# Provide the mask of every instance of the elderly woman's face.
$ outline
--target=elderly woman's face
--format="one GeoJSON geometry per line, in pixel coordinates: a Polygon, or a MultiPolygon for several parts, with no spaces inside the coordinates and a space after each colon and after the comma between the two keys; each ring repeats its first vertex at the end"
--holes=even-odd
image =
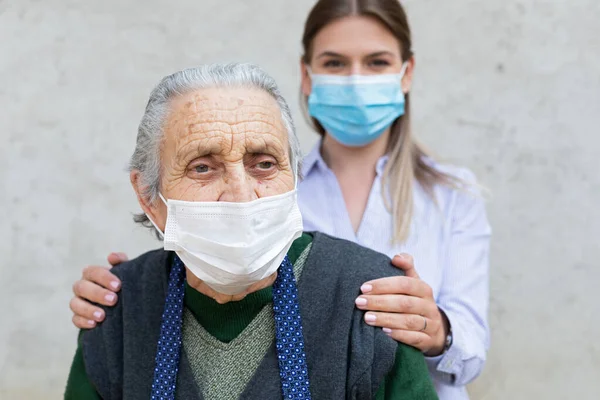
{"type": "MultiPolygon", "coordinates": [[[[164,198],[189,201],[213,201],[246,202],[291,191],[294,186],[294,176],[289,157],[287,132],[281,118],[281,112],[275,100],[265,92],[256,89],[216,88],[199,90],[173,100],[165,131],[165,139],[161,152],[162,167],[161,178],[161,192],[164,198]]],[[[159,227],[163,230],[166,219],[166,207],[159,201],[150,207],[159,227]]]]}

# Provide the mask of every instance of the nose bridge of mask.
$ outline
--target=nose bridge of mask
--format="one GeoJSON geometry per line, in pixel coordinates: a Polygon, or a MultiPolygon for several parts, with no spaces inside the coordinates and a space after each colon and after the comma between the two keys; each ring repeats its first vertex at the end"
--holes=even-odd
{"type": "MultiPolygon", "coordinates": [[[[295,167],[292,171],[294,178],[294,189],[290,192],[275,196],[262,198],[265,201],[273,201],[275,198],[284,196],[297,191],[298,183],[299,179],[299,168],[300,162],[297,158],[294,162],[295,167]]],[[[229,203],[230,204],[247,204],[257,202],[257,200],[260,201],[260,199],[257,199],[250,202],[244,203],[215,202],[197,202],[207,204],[209,203],[221,205],[229,203]]],[[[159,197],[164,204],[167,208],[167,218],[170,213],[169,210],[169,204],[163,195],[159,191],[159,197]]],[[[157,225],[150,216],[146,214],[147,217],[159,233],[164,237],[164,232],[160,230],[157,225]]],[[[186,202],[189,203],[196,203],[194,202],[186,202]]]]}

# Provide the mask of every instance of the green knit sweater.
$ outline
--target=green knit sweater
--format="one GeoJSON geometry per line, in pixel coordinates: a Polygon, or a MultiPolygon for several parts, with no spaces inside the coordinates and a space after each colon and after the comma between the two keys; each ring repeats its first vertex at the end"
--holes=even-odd
{"type": "MultiPolygon", "coordinates": [[[[192,315],[200,326],[208,333],[220,342],[229,343],[240,335],[244,330],[272,300],[272,288],[269,287],[249,295],[241,301],[219,304],[212,299],[198,292],[186,284],[185,296],[184,300],[188,317],[192,315]]],[[[431,382],[423,356],[418,350],[400,343],[397,349],[395,365],[378,390],[375,400],[394,400],[398,399],[417,400],[429,400],[438,398],[431,382]]],[[[65,400],[97,400],[101,399],[87,375],[83,355],[81,341],[79,341],[70,372],[65,393],[65,400]]],[[[291,262],[295,264],[301,254],[312,241],[312,236],[305,234],[294,242],[288,253],[291,262]]]]}

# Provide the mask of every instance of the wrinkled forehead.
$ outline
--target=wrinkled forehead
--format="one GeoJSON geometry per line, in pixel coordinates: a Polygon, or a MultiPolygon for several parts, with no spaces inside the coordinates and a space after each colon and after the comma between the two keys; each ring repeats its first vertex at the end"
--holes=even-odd
{"type": "Polygon", "coordinates": [[[200,90],[177,97],[171,103],[167,129],[181,141],[198,140],[213,138],[219,138],[233,140],[240,146],[247,142],[262,142],[267,145],[279,147],[283,150],[288,147],[288,140],[287,133],[278,104],[269,94],[259,89],[237,88],[211,88],[200,90]]]}

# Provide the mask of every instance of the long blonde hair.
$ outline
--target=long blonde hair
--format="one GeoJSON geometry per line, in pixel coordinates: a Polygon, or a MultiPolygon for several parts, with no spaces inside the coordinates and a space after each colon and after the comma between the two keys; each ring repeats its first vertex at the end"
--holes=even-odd
{"type": "MultiPolygon", "coordinates": [[[[415,180],[431,198],[435,202],[434,186],[440,184],[455,188],[460,187],[462,183],[459,179],[436,169],[426,161],[428,154],[424,148],[413,139],[410,118],[410,94],[405,95],[405,113],[392,124],[387,150],[388,158],[382,179],[382,194],[386,206],[393,216],[394,224],[393,241],[397,243],[404,242],[410,233],[411,222],[413,213],[413,196],[415,180]],[[385,190],[389,189],[390,201],[385,190]]],[[[312,9],[306,21],[302,41],[304,53],[303,62],[309,65],[312,52],[312,41],[319,31],[334,20],[349,16],[369,16],[375,18],[385,25],[400,43],[402,60],[407,61],[413,56],[411,34],[405,11],[397,0],[319,0],[312,9]]],[[[302,96],[303,111],[315,129],[322,137],[326,131],[317,120],[307,115],[307,96],[302,96]]]]}

